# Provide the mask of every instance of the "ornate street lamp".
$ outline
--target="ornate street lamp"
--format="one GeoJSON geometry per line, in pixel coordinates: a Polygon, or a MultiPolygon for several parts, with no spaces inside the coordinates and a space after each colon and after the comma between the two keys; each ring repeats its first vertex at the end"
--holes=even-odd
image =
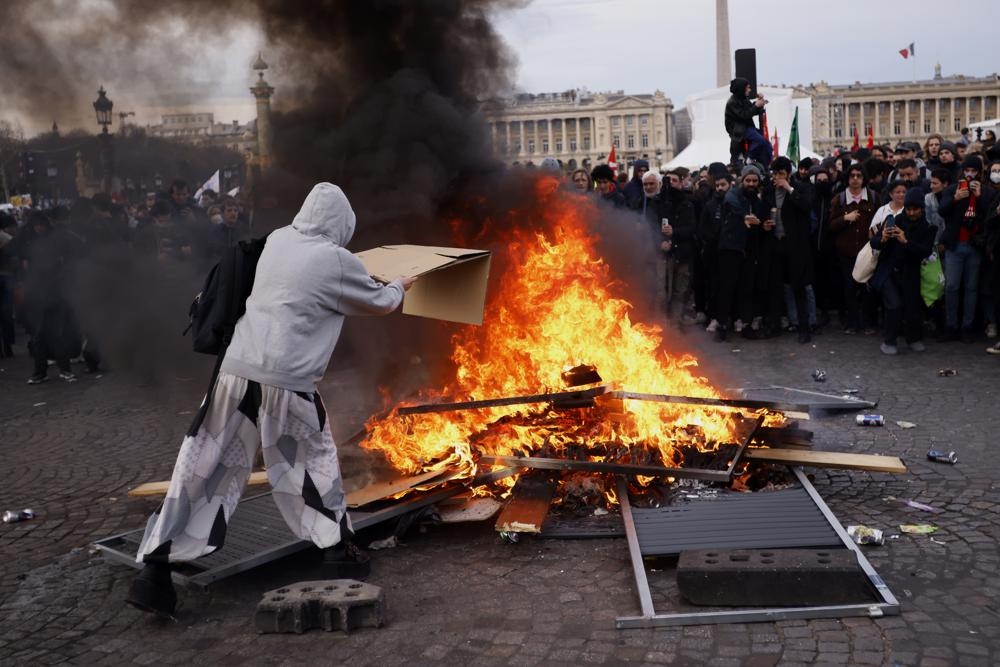
{"type": "Polygon", "coordinates": [[[110,195],[112,186],[112,163],[113,159],[111,141],[111,135],[108,130],[108,126],[112,123],[113,102],[106,96],[106,92],[102,85],[98,92],[98,98],[93,104],[98,124],[102,126],[101,141],[102,191],[110,195]]]}
{"type": "Polygon", "coordinates": [[[102,134],[108,134],[108,127],[112,122],[113,101],[106,96],[106,92],[102,85],[98,92],[98,98],[93,104],[97,119],[98,124],[103,128],[102,134]]]}

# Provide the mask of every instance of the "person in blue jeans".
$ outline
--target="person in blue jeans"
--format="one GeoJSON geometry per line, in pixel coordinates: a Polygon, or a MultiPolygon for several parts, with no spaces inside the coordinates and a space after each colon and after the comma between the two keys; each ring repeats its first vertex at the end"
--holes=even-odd
{"type": "Polygon", "coordinates": [[[753,118],[764,113],[767,100],[759,93],[754,100],[750,98],[752,90],[750,82],[746,78],[737,77],[732,80],[730,86],[731,95],[726,104],[725,111],[725,127],[733,145],[747,144],[747,156],[767,169],[773,157],[772,147],[754,125],[753,118]]]}
{"type": "Polygon", "coordinates": [[[966,342],[975,342],[973,327],[978,297],[978,283],[983,254],[985,220],[989,212],[990,198],[984,190],[981,183],[982,163],[978,157],[970,156],[963,162],[961,174],[957,183],[948,187],[941,198],[940,215],[945,219],[945,227],[940,239],[945,248],[945,290],[946,328],[941,338],[943,342],[961,339],[966,342]],[[961,300],[962,306],[962,316],[959,322],[959,304],[961,300]]]}

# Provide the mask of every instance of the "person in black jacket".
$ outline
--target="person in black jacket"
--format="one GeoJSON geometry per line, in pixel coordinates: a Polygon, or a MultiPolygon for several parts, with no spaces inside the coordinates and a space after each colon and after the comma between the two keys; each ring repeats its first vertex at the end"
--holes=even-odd
{"type": "Polygon", "coordinates": [[[696,221],[694,205],[688,192],[683,189],[681,174],[670,171],[665,177],[661,194],[666,222],[661,224],[661,232],[665,238],[661,245],[666,257],[666,271],[664,287],[666,296],[665,313],[669,319],[675,319],[678,325],[694,323],[685,314],[691,294],[693,263],[695,253],[696,221]]]}
{"type": "MultiPolygon", "coordinates": [[[[780,247],[780,257],[775,267],[780,274],[783,268],[784,281],[778,281],[778,309],[780,313],[780,296],[783,289],[783,282],[790,285],[794,300],[798,326],[798,339],[800,343],[807,343],[811,341],[806,288],[812,285],[815,280],[810,230],[811,223],[812,191],[808,181],[791,182],[792,165],[789,159],[781,155],[772,162],[772,183],[765,193],[765,200],[774,213],[774,236],[780,247]]],[[[774,320],[778,315],[771,304],[775,297],[769,293],[769,323],[772,328],[778,325],[774,320]]]]}
{"type": "Polygon", "coordinates": [[[975,338],[972,328],[976,312],[979,274],[983,258],[985,223],[991,202],[981,183],[982,164],[978,157],[971,156],[962,163],[962,176],[955,185],[949,186],[942,196],[939,212],[945,222],[945,228],[939,240],[945,247],[945,288],[946,330],[941,340],[948,341],[957,340],[959,336],[958,328],[961,324],[961,337],[966,342],[973,342],[975,338]],[[960,298],[963,302],[963,311],[960,323],[958,310],[960,298]]]}
{"type": "MultiPolygon", "coordinates": [[[[747,156],[767,168],[772,158],[772,147],[753,124],[753,117],[763,114],[767,100],[759,93],[755,99],[750,99],[751,85],[747,79],[736,77],[730,83],[731,95],[725,106],[725,128],[731,139],[731,146],[740,147],[745,141],[748,145],[747,156]]],[[[731,155],[734,161],[740,150],[731,149],[731,155]]]]}
{"type": "Polygon", "coordinates": [[[715,341],[725,342],[731,321],[738,318],[746,324],[741,328],[745,337],[756,337],[748,323],[752,319],[757,237],[765,223],[773,228],[773,221],[769,221],[766,203],[760,197],[761,172],[755,165],[746,165],[741,172],[740,186],[729,191],[723,199],[722,225],[720,229],[718,259],[719,292],[718,305],[718,326],[715,333],[715,341]]]}
{"type": "Polygon", "coordinates": [[[902,334],[912,351],[921,352],[925,350],[922,327],[924,306],[920,291],[920,274],[922,261],[929,256],[933,249],[935,232],[924,216],[924,191],[920,188],[911,188],[905,195],[903,213],[890,218],[876,228],[870,242],[871,248],[879,252],[878,263],[870,284],[880,292],[885,313],[885,336],[880,348],[883,353],[889,355],[897,355],[897,339],[902,334]]]}
{"type": "Polygon", "coordinates": [[[625,199],[621,191],[615,182],[614,172],[610,166],[602,164],[595,166],[591,173],[591,177],[596,186],[596,191],[599,201],[611,204],[615,208],[624,208],[626,204],[625,199]]]}
{"type": "Polygon", "coordinates": [[[649,164],[647,160],[643,159],[638,159],[633,162],[633,174],[631,179],[621,190],[628,208],[635,210],[639,208],[642,204],[644,196],[642,181],[644,174],[649,171],[649,164]]]}
{"type": "Polygon", "coordinates": [[[700,218],[698,231],[701,242],[702,262],[705,267],[706,288],[706,301],[705,312],[709,322],[706,331],[713,333],[718,329],[718,301],[719,283],[717,270],[719,237],[721,232],[723,208],[722,203],[726,193],[730,190],[732,183],[727,175],[715,176],[713,195],[705,204],[700,218]]]}

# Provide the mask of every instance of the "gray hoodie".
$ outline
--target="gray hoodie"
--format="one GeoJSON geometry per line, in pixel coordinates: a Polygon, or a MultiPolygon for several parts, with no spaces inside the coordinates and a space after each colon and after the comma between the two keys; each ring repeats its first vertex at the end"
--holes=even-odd
{"type": "Polygon", "coordinates": [[[324,373],[341,331],[345,315],[387,314],[400,306],[405,291],[398,280],[384,286],[371,278],[359,259],[343,247],[353,236],[356,218],[347,198],[338,186],[321,182],[314,187],[290,225],[270,233],[257,267],[253,290],[246,303],[246,312],[237,323],[232,341],[221,366],[221,371],[261,383],[294,391],[313,392],[324,373]]]}

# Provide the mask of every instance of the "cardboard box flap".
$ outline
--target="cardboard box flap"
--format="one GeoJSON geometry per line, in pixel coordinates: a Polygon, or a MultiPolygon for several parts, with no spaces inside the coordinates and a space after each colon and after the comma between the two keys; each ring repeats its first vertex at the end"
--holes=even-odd
{"type": "Polygon", "coordinates": [[[372,276],[378,280],[386,282],[400,276],[420,278],[405,295],[402,312],[406,314],[477,325],[482,324],[491,255],[489,251],[470,249],[410,245],[388,245],[356,254],[372,276]]]}

